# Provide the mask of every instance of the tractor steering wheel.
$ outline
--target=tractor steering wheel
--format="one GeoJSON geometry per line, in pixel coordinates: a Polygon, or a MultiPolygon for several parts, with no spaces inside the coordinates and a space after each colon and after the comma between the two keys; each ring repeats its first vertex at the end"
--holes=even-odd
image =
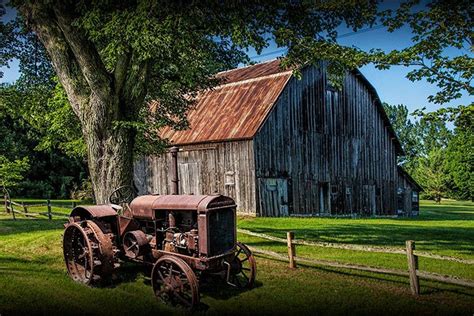
{"type": "Polygon", "coordinates": [[[117,205],[128,204],[137,196],[137,191],[135,187],[130,185],[124,185],[114,190],[110,195],[108,199],[109,203],[117,205]]]}

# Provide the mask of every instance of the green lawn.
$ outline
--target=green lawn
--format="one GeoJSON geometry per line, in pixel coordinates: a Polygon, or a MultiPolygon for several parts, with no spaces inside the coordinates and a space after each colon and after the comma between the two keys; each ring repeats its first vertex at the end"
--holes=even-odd
{"type": "MultiPolygon", "coordinates": [[[[407,278],[357,272],[349,270],[302,266],[295,270],[289,271],[286,263],[258,257],[257,288],[244,292],[233,291],[222,285],[216,287],[208,285],[202,289],[203,313],[212,314],[232,313],[237,314],[252,314],[256,313],[279,314],[297,313],[342,314],[459,314],[472,315],[474,311],[474,290],[460,287],[425,281],[421,282],[422,295],[418,298],[411,297],[407,278]]],[[[20,217],[15,222],[3,214],[0,217],[0,312],[1,316],[21,313],[44,314],[81,314],[102,313],[106,315],[154,313],[184,313],[164,306],[155,300],[148,279],[149,272],[129,266],[125,267],[122,279],[113,286],[106,288],[89,288],[72,282],[66,275],[61,253],[61,238],[63,219],[49,220],[33,220],[20,217]]],[[[311,240],[401,247],[406,239],[417,240],[417,248],[437,253],[473,259],[474,205],[470,203],[451,202],[439,206],[423,202],[421,216],[416,219],[317,219],[288,218],[284,219],[240,218],[238,227],[283,237],[287,230],[295,231],[296,237],[311,240]]],[[[406,260],[404,256],[372,253],[315,247],[297,246],[298,255],[347,262],[405,268],[406,260]]],[[[474,278],[473,267],[450,262],[420,258],[421,268],[430,271],[443,271],[466,278],[474,278]]],[[[240,234],[239,238],[251,245],[284,253],[287,249],[284,245],[240,234]]]]}

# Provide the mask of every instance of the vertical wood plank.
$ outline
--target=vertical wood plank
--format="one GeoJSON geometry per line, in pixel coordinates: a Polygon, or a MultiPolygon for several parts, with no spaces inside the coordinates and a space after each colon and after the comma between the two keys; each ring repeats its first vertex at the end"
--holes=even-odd
{"type": "Polygon", "coordinates": [[[295,245],[293,242],[294,236],[294,232],[290,231],[291,232],[287,232],[287,244],[288,250],[289,264],[289,268],[291,269],[295,269],[296,267],[296,263],[295,259],[296,253],[295,245]]]}
{"type": "Polygon", "coordinates": [[[418,296],[420,292],[419,278],[416,273],[416,272],[418,268],[418,258],[415,254],[414,256],[413,250],[415,249],[415,242],[411,240],[407,240],[409,241],[406,241],[406,248],[408,265],[411,291],[413,295],[418,296]]]}

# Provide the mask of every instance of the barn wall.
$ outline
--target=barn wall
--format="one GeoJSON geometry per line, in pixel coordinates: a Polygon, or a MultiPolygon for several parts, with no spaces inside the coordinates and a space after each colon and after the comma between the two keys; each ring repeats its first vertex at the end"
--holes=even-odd
{"type": "MultiPolygon", "coordinates": [[[[235,141],[231,142],[214,143],[180,146],[178,157],[180,194],[211,194],[218,193],[227,195],[235,199],[238,211],[244,213],[255,214],[255,169],[253,155],[253,141],[235,141]]],[[[135,182],[139,188],[141,194],[155,193],[160,194],[170,194],[169,171],[171,160],[169,153],[140,159],[135,164],[135,182]]]]}
{"type": "Polygon", "coordinates": [[[404,216],[415,216],[419,215],[419,193],[418,188],[414,187],[412,183],[406,177],[403,172],[399,171],[398,174],[397,204],[397,214],[404,216]]]}
{"type": "Polygon", "coordinates": [[[397,207],[397,186],[396,149],[391,135],[374,103],[375,99],[362,80],[352,73],[346,76],[342,92],[329,87],[323,68],[305,68],[301,81],[292,77],[266,121],[254,139],[258,198],[257,202],[258,212],[264,216],[277,216],[294,215],[307,216],[330,215],[395,215],[397,207]]]}

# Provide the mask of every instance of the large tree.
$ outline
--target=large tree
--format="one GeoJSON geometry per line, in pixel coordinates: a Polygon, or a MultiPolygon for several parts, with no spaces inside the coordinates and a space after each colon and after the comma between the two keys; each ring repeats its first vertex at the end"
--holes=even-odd
{"type": "Polygon", "coordinates": [[[97,202],[103,203],[113,188],[132,182],[132,156],[137,134],[145,131],[145,123],[157,128],[167,123],[177,128],[185,127],[185,114],[197,91],[207,88],[216,83],[211,74],[248,60],[242,48],[255,47],[259,52],[267,43],[267,37],[272,36],[282,45],[281,39],[287,41],[288,31],[295,38],[317,38],[317,35],[332,32],[344,22],[354,28],[373,22],[376,10],[375,2],[367,1],[346,5],[343,1],[317,5],[286,2],[255,2],[242,5],[236,2],[216,1],[209,2],[123,1],[76,2],[72,1],[14,1],[26,26],[34,32],[43,45],[74,112],[79,120],[86,144],[89,169],[97,202]],[[148,116],[147,100],[159,100],[156,116],[148,116]]]}
{"type": "MultiPolygon", "coordinates": [[[[250,1],[246,2],[222,1],[90,1],[30,0],[26,1],[14,0],[13,4],[20,13],[21,24],[28,30],[32,30],[43,46],[74,113],[77,117],[85,140],[89,169],[97,202],[103,203],[113,188],[132,182],[132,156],[139,140],[158,141],[155,130],[164,125],[186,128],[186,113],[198,91],[211,87],[216,83],[212,76],[216,72],[249,61],[244,49],[254,47],[259,53],[272,39],[278,45],[290,49],[283,65],[300,67],[323,60],[327,60],[335,85],[347,68],[355,68],[373,61],[383,69],[393,64],[412,64],[421,55],[440,61],[445,60],[441,53],[444,47],[456,45],[466,37],[466,25],[460,21],[472,10],[468,2],[463,1],[450,12],[453,28],[445,16],[438,14],[415,17],[408,9],[417,1],[411,1],[396,11],[378,12],[376,0],[335,1],[250,1]],[[343,47],[337,44],[337,30],[342,26],[355,30],[381,22],[393,30],[401,26],[408,21],[417,36],[413,50],[385,53],[380,51],[364,52],[354,47],[343,47]],[[149,100],[158,100],[153,117],[148,110],[149,100]],[[424,45],[433,38],[442,40],[439,46],[424,45]],[[456,38],[439,36],[446,29],[456,38]],[[435,30],[420,34],[420,29],[435,30]]],[[[418,76],[458,76],[460,63],[463,77],[469,79],[470,73],[464,66],[470,59],[462,58],[453,63],[444,62],[430,72],[421,72],[418,76]]],[[[471,93],[470,85],[443,80],[439,87],[447,91],[463,89],[471,93]]],[[[436,12],[446,7],[447,1],[434,1],[427,11],[436,12]]],[[[448,98],[458,98],[458,93],[449,93],[448,98]]]]}

